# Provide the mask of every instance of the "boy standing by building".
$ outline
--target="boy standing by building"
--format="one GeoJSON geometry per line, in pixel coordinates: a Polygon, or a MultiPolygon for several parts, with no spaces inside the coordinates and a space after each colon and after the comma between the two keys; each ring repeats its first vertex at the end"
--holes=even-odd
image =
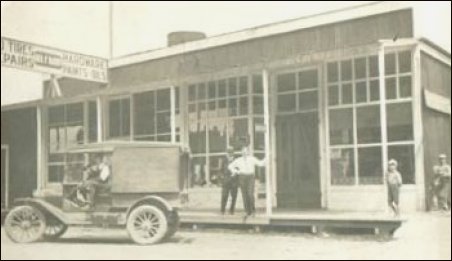
{"type": "Polygon", "coordinates": [[[439,187],[437,196],[441,209],[445,211],[450,210],[450,196],[451,174],[451,168],[447,161],[447,157],[444,153],[439,156],[439,165],[434,167],[435,177],[438,181],[439,187]]]}
{"type": "Polygon", "coordinates": [[[397,169],[398,165],[397,161],[393,159],[392,158],[389,162],[388,167],[388,171],[386,175],[386,180],[388,188],[388,202],[389,206],[393,211],[395,216],[399,216],[400,214],[399,203],[399,199],[400,189],[403,183],[401,175],[397,169]]]}

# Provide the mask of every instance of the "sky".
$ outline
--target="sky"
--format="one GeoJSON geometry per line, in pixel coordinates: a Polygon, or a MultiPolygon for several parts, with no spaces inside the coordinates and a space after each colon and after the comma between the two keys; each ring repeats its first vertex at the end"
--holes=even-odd
{"type": "MultiPolygon", "coordinates": [[[[113,3],[113,29],[114,56],[120,56],[132,53],[165,47],[168,33],[181,30],[192,30],[205,32],[208,37],[262,25],[367,3],[373,1],[332,1],[300,2],[278,1],[260,2],[256,1],[226,2],[202,2],[192,1],[188,2],[130,1],[113,3]]],[[[76,1],[68,2],[61,1],[49,2],[1,1],[1,36],[7,37],[86,54],[109,57],[109,1],[80,2],[76,1]]],[[[414,2],[416,22],[415,29],[418,34],[429,38],[450,52],[451,46],[451,2],[430,2],[414,2]]],[[[3,105],[41,98],[42,80],[49,76],[40,74],[20,71],[1,67],[1,104],[3,105]]]]}

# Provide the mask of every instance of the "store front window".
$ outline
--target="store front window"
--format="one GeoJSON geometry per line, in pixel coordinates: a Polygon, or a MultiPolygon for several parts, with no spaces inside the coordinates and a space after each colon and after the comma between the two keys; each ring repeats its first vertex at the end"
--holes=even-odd
{"type": "Polygon", "coordinates": [[[385,76],[387,108],[387,127],[388,141],[382,141],[382,129],[380,110],[380,99],[378,59],[377,55],[331,62],[327,64],[329,131],[331,185],[370,185],[383,184],[384,173],[386,168],[383,164],[383,147],[386,143],[388,147],[388,157],[396,159],[400,165],[405,184],[414,184],[415,171],[414,166],[413,117],[412,112],[412,70],[411,51],[388,52],[385,56],[385,76]]]}
{"type": "Polygon", "coordinates": [[[263,126],[263,88],[261,75],[254,75],[228,78],[188,85],[188,104],[189,134],[189,143],[193,156],[193,161],[190,182],[190,188],[205,187],[221,187],[221,180],[223,159],[226,155],[227,148],[232,146],[238,155],[243,145],[248,145],[253,149],[256,156],[265,153],[263,126]]]}
{"type": "Polygon", "coordinates": [[[48,108],[48,146],[49,150],[48,163],[48,183],[62,183],[64,176],[64,171],[70,167],[69,162],[78,162],[82,164],[83,160],[79,161],[72,160],[72,157],[77,157],[77,155],[67,153],[78,146],[88,143],[97,142],[97,106],[95,101],[88,101],[88,102],[68,104],[64,105],[52,106],[48,108]],[[85,111],[87,111],[87,117],[85,117],[85,111]]]}

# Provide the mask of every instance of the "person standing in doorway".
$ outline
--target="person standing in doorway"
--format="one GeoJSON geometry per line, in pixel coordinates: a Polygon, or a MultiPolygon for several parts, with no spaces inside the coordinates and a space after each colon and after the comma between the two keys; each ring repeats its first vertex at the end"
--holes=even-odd
{"type": "Polygon", "coordinates": [[[400,193],[400,189],[403,183],[401,175],[397,169],[398,167],[398,163],[395,159],[391,159],[388,164],[388,171],[386,175],[386,180],[388,188],[388,203],[389,207],[393,210],[394,214],[397,218],[400,214],[399,201],[400,193]]]}
{"type": "Polygon", "coordinates": [[[255,170],[256,166],[261,167],[265,167],[265,160],[260,160],[255,157],[250,153],[250,149],[246,146],[242,150],[242,156],[236,159],[229,165],[229,169],[233,175],[238,175],[239,184],[242,194],[245,211],[246,213],[244,219],[245,220],[249,217],[255,215],[255,200],[254,196],[255,192],[255,170]]]}
{"type": "Polygon", "coordinates": [[[439,203],[440,208],[445,211],[450,210],[451,204],[450,190],[451,184],[451,168],[447,161],[447,157],[444,153],[439,156],[439,165],[434,167],[435,176],[438,180],[439,186],[438,195],[437,195],[439,203]]]}
{"type": "Polygon", "coordinates": [[[236,202],[238,191],[238,176],[233,174],[229,169],[229,165],[234,161],[234,148],[227,148],[227,154],[222,160],[221,167],[221,171],[223,176],[222,179],[222,186],[221,209],[221,213],[224,215],[226,211],[227,204],[230,196],[231,202],[229,212],[232,215],[234,215],[236,202]]]}

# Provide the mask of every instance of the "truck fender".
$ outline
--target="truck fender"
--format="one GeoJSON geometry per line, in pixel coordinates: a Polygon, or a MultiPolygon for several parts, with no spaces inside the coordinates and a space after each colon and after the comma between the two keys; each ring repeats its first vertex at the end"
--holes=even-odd
{"type": "Polygon", "coordinates": [[[153,205],[158,207],[164,211],[167,216],[176,210],[164,199],[158,196],[148,196],[141,199],[136,202],[130,207],[128,208],[127,213],[127,218],[128,218],[131,212],[137,207],[143,205],[153,205]]]}
{"type": "Polygon", "coordinates": [[[39,210],[48,218],[49,216],[58,220],[64,224],[68,224],[64,214],[60,209],[50,204],[43,200],[30,198],[24,198],[22,199],[18,199],[14,201],[14,206],[31,206],[36,208],[39,210]]]}

